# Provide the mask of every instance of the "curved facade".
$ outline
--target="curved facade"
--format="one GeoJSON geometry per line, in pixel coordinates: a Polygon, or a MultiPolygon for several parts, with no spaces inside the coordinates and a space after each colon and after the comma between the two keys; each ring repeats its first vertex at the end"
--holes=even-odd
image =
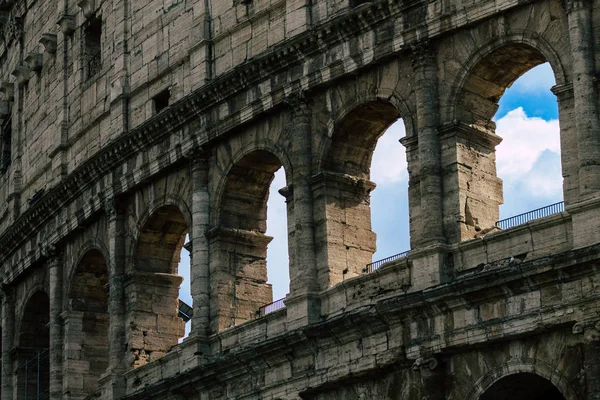
{"type": "Polygon", "coordinates": [[[440,0],[436,1],[270,0],[100,0],[28,2],[0,1],[0,256],[2,284],[2,399],[311,399],[447,399],[546,398],[591,400],[600,397],[600,128],[597,86],[599,3],[592,0],[440,0]],[[495,227],[504,190],[496,172],[495,147],[501,142],[492,120],[503,92],[522,74],[545,61],[551,65],[557,83],[552,90],[558,101],[565,210],[503,230],[495,227]],[[406,125],[411,250],[373,272],[369,267],[377,239],[370,225],[371,157],[380,135],[400,117],[406,125]],[[274,301],[267,274],[266,204],[274,172],[284,168],[288,230],[290,290],[281,309],[265,314],[264,306],[274,301]],[[182,279],[177,268],[183,245],[191,251],[191,333],[186,339],[178,298],[182,279]]]}

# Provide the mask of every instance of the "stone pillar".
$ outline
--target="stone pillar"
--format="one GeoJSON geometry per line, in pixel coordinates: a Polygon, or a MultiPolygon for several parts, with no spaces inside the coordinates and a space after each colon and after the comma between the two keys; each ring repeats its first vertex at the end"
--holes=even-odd
{"type": "Polygon", "coordinates": [[[273,238],[259,232],[229,228],[217,228],[210,231],[208,235],[210,250],[210,275],[211,285],[210,308],[210,318],[212,332],[219,332],[253,319],[257,316],[260,307],[273,301],[271,285],[267,283],[266,257],[267,246],[273,238]]]}
{"type": "MultiPolygon", "coordinates": [[[[209,229],[210,219],[210,199],[208,189],[208,154],[200,151],[193,151],[190,155],[193,190],[192,197],[192,226],[190,230],[190,239],[191,243],[190,262],[191,292],[193,300],[193,309],[191,335],[195,337],[201,342],[207,344],[210,333],[210,262],[209,245],[206,235],[209,229]]],[[[203,352],[208,352],[208,346],[203,352]]]]}
{"type": "Polygon", "coordinates": [[[577,134],[577,121],[574,104],[574,100],[573,87],[572,82],[560,85],[555,85],[551,90],[557,99],[559,113],[560,135],[561,163],[563,179],[563,197],[566,205],[575,204],[579,198],[579,160],[577,134]]]}
{"type": "Polygon", "coordinates": [[[13,358],[11,352],[14,347],[15,327],[15,312],[13,292],[11,288],[4,286],[2,288],[2,375],[1,400],[13,400],[13,358]]]}
{"type": "Polygon", "coordinates": [[[440,142],[438,136],[438,72],[435,58],[427,42],[419,42],[413,49],[413,67],[415,79],[418,149],[420,169],[419,173],[420,179],[421,212],[419,221],[410,221],[417,224],[417,243],[422,245],[445,243],[442,221],[442,178],[440,148],[440,142]]]}
{"type": "Polygon", "coordinates": [[[572,58],[572,75],[575,109],[575,118],[577,130],[579,161],[579,181],[580,197],[586,198],[597,193],[600,189],[600,129],[598,117],[598,109],[595,79],[595,75],[592,18],[592,2],[588,0],[564,0],[568,19],[569,36],[572,58]]]}
{"type": "Polygon", "coordinates": [[[107,232],[109,239],[108,247],[109,253],[107,262],[109,271],[109,303],[108,307],[109,321],[109,366],[107,372],[101,379],[103,397],[107,399],[116,399],[122,397],[125,393],[125,384],[124,373],[127,369],[125,353],[126,347],[124,282],[125,266],[125,227],[124,222],[125,216],[124,207],[115,199],[110,199],[106,201],[104,209],[108,219],[108,227],[107,232]]]}
{"type": "Polygon", "coordinates": [[[295,236],[294,207],[293,184],[290,184],[285,187],[280,189],[278,193],[285,198],[286,205],[287,221],[288,252],[289,264],[289,271],[295,271],[297,268],[296,263],[297,259],[296,254],[296,244],[294,240],[295,236]]]}
{"type": "Polygon", "coordinates": [[[316,220],[315,234],[319,241],[317,246],[318,266],[318,280],[321,291],[343,281],[346,276],[354,276],[362,274],[367,264],[372,263],[372,256],[376,249],[376,236],[371,229],[369,197],[371,191],[375,188],[375,184],[368,180],[340,173],[324,171],[312,178],[314,205],[319,214],[316,220]]]}
{"type": "Polygon", "coordinates": [[[301,256],[296,259],[294,270],[290,270],[290,293],[286,300],[286,305],[288,309],[288,325],[292,328],[318,321],[320,309],[318,294],[323,285],[318,282],[318,278],[315,251],[313,201],[313,197],[310,180],[312,173],[312,149],[311,110],[305,99],[300,95],[287,97],[286,102],[291,109],[291,118],[290,122],[294,137],[291,154],[293,166],[293,171],[291,197],[293,198],[294,253],[301,256]]]}
{"type": "Polygon", "coordinates": [[[63,329],[63,323],[62,319],[63,307],[63,270],[61,254],[53,247],[47,249],[50,293],[50,313],[49,318],[50,340],[49,358],[50,366],[50,383],[49,390],[51,399],[61,399],[63,394],[62,387],[63,383],[62,381],[63,329]]]}
{"type": "Polygon", "coordinates": [[[127,301],[126,340],[128,353],[125,358],[127,367],[137,368],[163,357],[174,346],[178,344],[178,339],[184,336],[185,327],[183,320],[178,315],[178,298],[180,286],[183,278],[175,274],[135,272],[128,275],[125,285],[125,290],[127,301]]]}
{"type": "Polygon", "coordinates": [[[502,179],[498,178],[496,172],[495,149],[502,139],[494,133],[483,128],[456,122],[440,127],[441,157],[443,172],[443,216],[444,232],[449,243],[455,243],[473,238],[482,231],[488,231],[494,227],[499,218],[499,205],[503,203],[502,179]]]}
{"type": "Polygon", "coordinates": [[[215,60],[211,11],[211,5],[209,0],[202,0],[196,2],[194,6],[194,19],[198,25],[193,29],[196,37],[196,43],[190,50],[190,61],[191,73],[198,79],[194,79],[191,89],[194,90],[204,85],[214,77],[215,73],[215,60]]]}
{"type": "MultiPolygon", "coordinates": [[[[411,368],[420,376],[420,385],[415,389],[421,394],[415,397],[429,400],[442,400],[446,399],[445,392],[445,386],[446,386],[444,370],[437,359],[434,357],[424,357],[416,360],[411,368]]],[[[415,381],[417,378],[415,375],[415,381]]]]}
{"type": "Polygon", "coordinates": [[[84,375],[89,369],[89,360],[82,359],[82,345],[84,345],[84,336],[82,327],[83,323],[83,312],[66,311],[61,316],[64,322],[65,354],[64,364],[65,378],[63,381],[63,387],[64,399],[82,399],[86,397],[86,392],[84,391],[85,381],[84,375]]]}
{"type": "Polygon", "coordinates": [[[581,322],[573,325],[573,334],[583,334],[583,371],[585,372],[586,384],[586,400],[600,400],[600,319],[592,322],[581,322]]]}
{"type": "MultiPolygon", "coordinates": [[[[411,181],[418,178],[420,210],[417,216],[413,213],[413,199],[409,202],[411,209],[411,236],[411,247],[416,248],[409,254],[413,261],[412,268],[411,284],[414,290],[420,290],[446,282],[451,279],[453,264],[450,251],[447,247],[443,223],[443,193],[440,142],[438,128],[439,121],[437,67],[435,58],[428,43],[421,41],[413,47],[413,64],[415,83],[417,121],[418,173],[410,173],[409,196],[415,197],[411,189],[416,184],[411,181]]],[[[414,151],[409,149],[409,159],[414,167],[414,151]]],[[[406,144],[410,143],[414,148],[414,139],[402,141],[406,144]]]]}

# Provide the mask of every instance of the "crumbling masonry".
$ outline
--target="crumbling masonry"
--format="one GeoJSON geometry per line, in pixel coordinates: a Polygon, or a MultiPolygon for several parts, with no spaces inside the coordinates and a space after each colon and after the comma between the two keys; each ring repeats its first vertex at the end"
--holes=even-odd
{"type": "Polygon", "coordinates": [[[598,400],[600,396],[600,124],[598,113],[598,77],[600,59],[600,0],[591,0],[1,0],[0,5],[0,129],[1,399],[273,399],[543,399],[598,400]],[[555,73],[560,126],[564,211],[503,230],[495,230],[503,183],[496,175],[495,147],[500,141],[492,119],[504,90],[526,71],[546,61],[555,73]],[[376,247],[370,219],[370,160],[379,135],[398,118],[404,119],[408,160],[411,251],[372,272],[366,268],[376,247]],[[265,315],[259,308],[273,300],[266,274],[266,201],[275,170],[285,168],[290,263],[290,291],[282,308],[265,315]],[[179,345],[184,323],[178,314],[179,255],[188,233],[191,241],[192,334],[179,345]]]}

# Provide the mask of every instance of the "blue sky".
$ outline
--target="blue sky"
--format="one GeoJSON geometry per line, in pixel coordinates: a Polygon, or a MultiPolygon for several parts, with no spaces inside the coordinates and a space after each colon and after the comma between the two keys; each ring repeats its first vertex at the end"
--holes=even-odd
{"type": "MultiPolygon", "coordinates": [[[[497,125],[496,133],[504,140],[497,148],[497,172],[504,185],[504,203],[500,208],[500,217],[505,218],[553,203],[562,201],[562,180],[560,162],[558,111],[556,99],[549,89],[556,83],[549,64],[544,64],[529,71],[508,88],[500,101],[498,111],[494,119],[497,125]]],[[[404,126],[401,120],[389,128],[379,141],[373,157],[371,169],[371,178],[377,185],[371,196],[372,227],[377,236],[377,251],[373,257],[374,261],[409,249],[408,204],[408,179],[405,150],[398,140],[404,136],[404,126]]],[[[274,237],[268,249],[267,261],[269,281],[273,286],[273,300],[283,298],[288,292],[289,273],[288,266],[286,212],[284,199],[276,191],[285,186],[285,177],[281,168],[272,182],[268,207],[267,234],[274,237]]],[[[189,291],[189,254],[183,249],[180,272],[184,277],[180,297],[191,305],[189,291]]]]}

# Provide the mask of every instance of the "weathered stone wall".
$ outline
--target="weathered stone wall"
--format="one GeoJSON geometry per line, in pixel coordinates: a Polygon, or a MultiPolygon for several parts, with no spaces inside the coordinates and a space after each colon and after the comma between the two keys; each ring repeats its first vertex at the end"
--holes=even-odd
{"type": "Polygon", "coordinates": [[[23,398],[24,376],[13,373],[31,352],[23,351],[21,321],[35,292],[44,306],[35,310],[44,332],[33,344],[50,348],[46,376],[51,398],[293,398],[478,398],[500,380],[516,374],[535,374],[567,399],[592,399],[600,393],[598,377],[598,205],[600,144],[595,80],[596,1],[443,1],[437,2],[261,0],[246,1],[132,2],[89,0],[82,2],[0,4],[4,41],[0,40],[0,119],[13,118],[12,164],[0,178],[0,250],[2,284],[2,399],[23,398]],[[556,74],[566,211],[500,232],[492,231],[502,199],[502,183],[495,170],[495,125],[491,119],[503,92],[518,76],[542,62],[549,62],[556,74]],[[365,268],[376,248],[369,207],[371,156],[379,135],[398,118],[404,119],[409,177],[411,251],[370,274],[365,268]],[[290,290],[284,308],[265,316],[259,307],[273,300],[266,278],[266,199],[275,170],[285,169],[290,264],[290,290]],[[184,326],[177,313],[180,276],[176,268],[186,233],[191,237],[192,335],[178,345],[184,326]],[[101,62],[91,75],[88,50],[91,20],[101,15],[101,62]],[[24,71],[11,75],[33,50],[42,56],[42,68],[19,86],[24,71]],[[43,33],[56,34],[57,49],[37,44],[43,33]],[[23,16],[23,32],[13,30],[12,16],[23,16]]]}

